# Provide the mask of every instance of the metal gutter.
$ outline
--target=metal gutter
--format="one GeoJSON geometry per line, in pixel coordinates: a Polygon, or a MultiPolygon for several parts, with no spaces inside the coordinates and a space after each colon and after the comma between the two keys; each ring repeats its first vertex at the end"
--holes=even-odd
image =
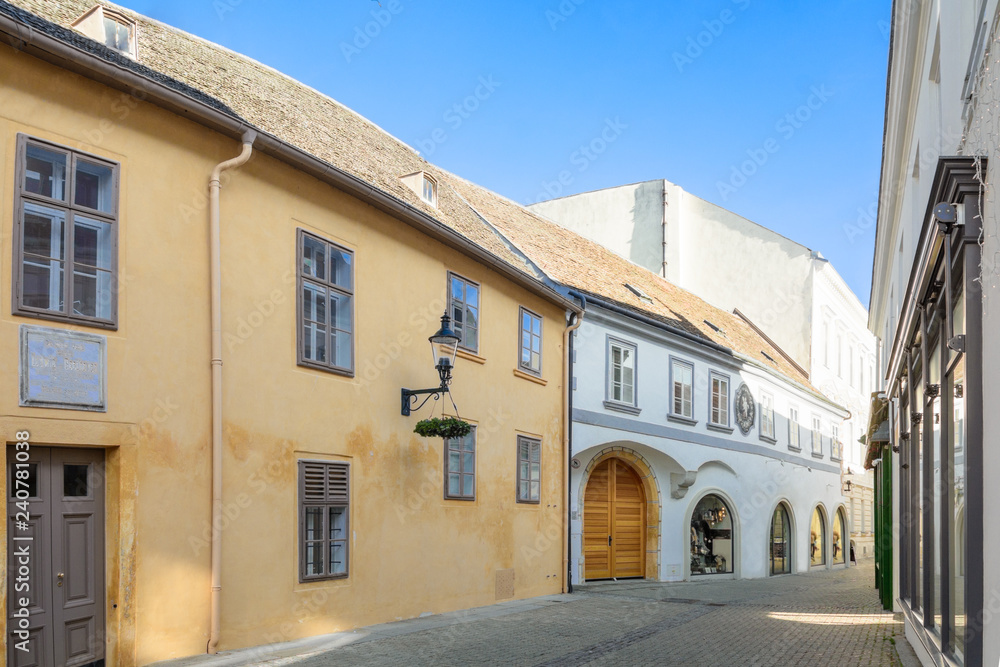
{"type": "Polygon", "coordinates": [[[431,216],[371,184],[316,157],[237,117],[225,113],[189,96],[35,29],[0,12],[0,33],[6,34],[11,47],[50,63],[127,93],[140,100],[147,101],[226,136],[240,140],[248,130],[258,132],[254,151],[266,154],[338,188],[395,217],[442,243],[487,265],[501,275],[522,287],[574,313],[581,312],[578,305],[542,283],[515,268],[431,216]]]}

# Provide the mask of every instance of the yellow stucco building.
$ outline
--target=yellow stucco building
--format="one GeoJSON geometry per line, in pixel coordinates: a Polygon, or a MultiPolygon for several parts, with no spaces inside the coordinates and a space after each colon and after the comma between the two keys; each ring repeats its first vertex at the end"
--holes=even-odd
{"type": "Polygon", "coordinates": [[[408,147],[329,99],[258,63],[114,6],[27,0],[0,6],[0,414],[7,446],[5,555],[8,663],[141,665],[177,657],[301,638],[386,621],[562,591],[566,579],[565,332],[577,319],[575,308],[489,222],[508,202],[429,164],[408,147]],[[407,417],[401,414],[401,389],[437,386],[427,340],[447,310],[461,339],[451,389],[461,416],[477,427],[466,439],[423,438],[412,432],[418,418],[455,413],[448,395],[407,417]],[[248,161],[221,169],[217,245],[213,244],[210,182],[216,165],[240,155],[248,161]],[[486,199],[496,206],[488,213],[469,202],[486,199]],[[24,566],[28,593],[18,592],[24,566]]]}

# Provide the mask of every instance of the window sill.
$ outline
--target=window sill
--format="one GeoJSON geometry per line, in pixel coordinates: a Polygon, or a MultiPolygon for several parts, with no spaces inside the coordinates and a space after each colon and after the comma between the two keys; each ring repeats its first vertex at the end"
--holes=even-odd
{"type": "Polygon", "coordinates": [[[668,414],[667,417],[668,421],[683,424],[690,426],[697,426],[697,420],[679,415],[672,414],[668,414]]]}
{"type": "Polygon", "coordinates": [[[802,451],[801,447],[794,446],[789,444],[788,449],[788,450],[793,452],[800,453],[802,451]]]}
{"type": "Polygon", "coordinates": [[[11,315],[54,322],[70,325],[113,331],[117,331],[118,327],[117,323],[113,321],[75,317],[71,317],[63,314],[19,309],[14,309],[11,315]]]}
{"type": "Polygon", "coordinates": [[[843,459],[839,457],[836,457],[831,455],[831,461],[840,462],[842,462],[843,459]]]}
{"type": "Polygon", "coordinates": [[[710,422],[706,425],[708,429],[725,433],[730,434],[734,433],[734,428],[732,427],[716,424],[710,422]]]}
{"type": "Polygon", "coordinates": [[[821,453],[819,453],[814,452],[811,454],[813,458],[819,459],[823,459],[825,456],[821,453]]]}
{"type": "Polygon", "coordinates": [[[470,502],[475,502],[476,498],[474,497],[465,497],[451,496],[445,495],[443,500],[449,501],[470,502]]]}
{"type": "Polygon", "coordinates": [[[312,363],[306,360],[299,359],[297,363],[299,367],[315,370],[347,378],[354,378],[355,374],[353,370],[332,367],[316,363],[312,363]]]}
{"type": "Polygon", "coordinates": [[[759,438],[762,441],[772,444],[776,444],[777,440],[773,437],[762,435],[760,435],[759,438]]]}
{"type": "Polygon", "coordinates": [[[540,500],[527,500],[517,499],[516,502],[519,505],[527,506],[532,507],[540,507],[540,500]]]}
{"type": "Polygon", "coordinates": [[[483,365],[487,362],[486,358],[480,356],[470,351],[459,348],[456,352],[456,357],[468,360],[478,364],[483,365]]]}
{"type": "Polygon", "coordinates": [[[299,584],[306,584],[330,582],[331,581],[346,580],[350,577],[348,573],[330,575],[319,577],[299,578],[299,584]]]}
{"type": "Polygon", "coordinates": [[[641,413],[641,409],[633,405],[632,405],[605,400],[603,403],[606,409],[617,411],[633,415],[638,415],[641,413]]]}
{"type": "Polygon", "coordinates": [[[523,371],[519,369],[514,369],[513,372],[514,376],[523,379],[533,382],[540,385],[545,386],[548,384],[548,381],[530,373],[523,371]]]}

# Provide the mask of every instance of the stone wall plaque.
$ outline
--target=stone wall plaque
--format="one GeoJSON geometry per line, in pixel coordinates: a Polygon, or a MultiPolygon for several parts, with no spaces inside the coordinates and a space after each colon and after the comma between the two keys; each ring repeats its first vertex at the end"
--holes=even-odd
{"type": "Polygon", "coordinates": [[[107,411],[107,368],[106,337],[100,335],[28,325],[20,325],[20,406],[41,407],[93,411],[107,411]]]}

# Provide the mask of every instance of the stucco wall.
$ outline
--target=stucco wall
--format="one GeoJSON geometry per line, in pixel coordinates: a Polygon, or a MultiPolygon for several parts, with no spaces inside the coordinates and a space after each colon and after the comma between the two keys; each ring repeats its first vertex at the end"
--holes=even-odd
{"type": "Polygon", "coordinates": [[[582,577],[581,544],[583,501],[588,463],[609,448],[620,448],[625,459],[634,452],[648,464],[660,490],[660,508],[658,570],[645,576],[665,580],[681,580],[691,576],[687,548],[691,511],[699,498],[711,492],[726,496],[738,518],[736,577],[751,578],[768,576],[767,545],[771,516],[779,500],[786,500],[793,516],[794,572],[808,571],[808,525],[815,505],[824,505],[829,525],[835,509],[844,506],[848,525],[852,521],[841,492],[840,462],[830,458],[830,424],[839,423],[845,415],[823,400],[759,368],[744,365],[651,328],[591,307],[583,324],[575,335],[573,455],[581,464],[572,471],[571,492],[574,582],[582,577]],[[607,378],[606,343],[609,336],[636,344],[636,391],[638,416],[605,407],[607,378]],[[758,405],[755,427],[745,436],[735,424],[733,397],[743,381],[749,386],[758,403],[763,390],[773,395],[775,403],[775,443],[759,438],[760,410],[758,405]],[[694,364],[694,426],[667,419],[670,408],[669,360],[672,356],[694,364]],[[731,434],[707,428],[709,401],[708,373],[713,370],[730,376],[731,434]],[[811,415],[820,415],[823,423],[823,456],[818,458],[811,455],[811,415]],[[799,408],[800,452],[789,448],[788,405],[799,408]],[[672,498],[674,490],[682,492],[681,498],[672,498]],[[683,479],[684,473],[694,473],[694,478],[683,479]]]}
{"type": "MultiPolygon", "coordinates": [[[[563,582],[563,461],[561,437],[563,311],[469,259],[345,194],[259,154],[223,183],[222,226],[224,369],[224,492],[222,650],[348,629],[361,625],[493,603],[496,570],[515,569],[515,598],[556,593],[563,582]],[[430,411],[400,417],[400,388],[436,385],[425,338],[438,327],[449,269],[482,283],[480,357],[458,359],[452,389],[462,416],[479,425],[476,501],[443,500],[442,442],[413,435],[413,424],[430,411]],[[356,376],[349,378],[296,366],[295,240],[298,227],[352,248],[356,256],[356,376]],[[298,584],[296,460],[305,458],[351,462],[351,555],[348,579],[298,584]],[[543,315],[543,384],[516,377],[519,304],[543,315]],[[520,433],[542,438],[542,491],[539,505],[515,504],[516,436],[520,433]]],[[[93,445],[107,450],[108,645],[110,664],[139,664],[205,652],[209,629],[211,476],[207,182],[213,165],[238,153],[237,142],[10,49],[1,49],[5,101],[0,111],[0,210],[6,211],[0,241],[0,360],[0,414],[8,434],[28,428],[36,445],[93,445]],[[67,329],[63,324],[10,316],[12,183],[18,131],[121,162],[119,330],[108,332],[108,410],[106,414],[18,407],[17,329],[22,322],[67,329]]]]}

